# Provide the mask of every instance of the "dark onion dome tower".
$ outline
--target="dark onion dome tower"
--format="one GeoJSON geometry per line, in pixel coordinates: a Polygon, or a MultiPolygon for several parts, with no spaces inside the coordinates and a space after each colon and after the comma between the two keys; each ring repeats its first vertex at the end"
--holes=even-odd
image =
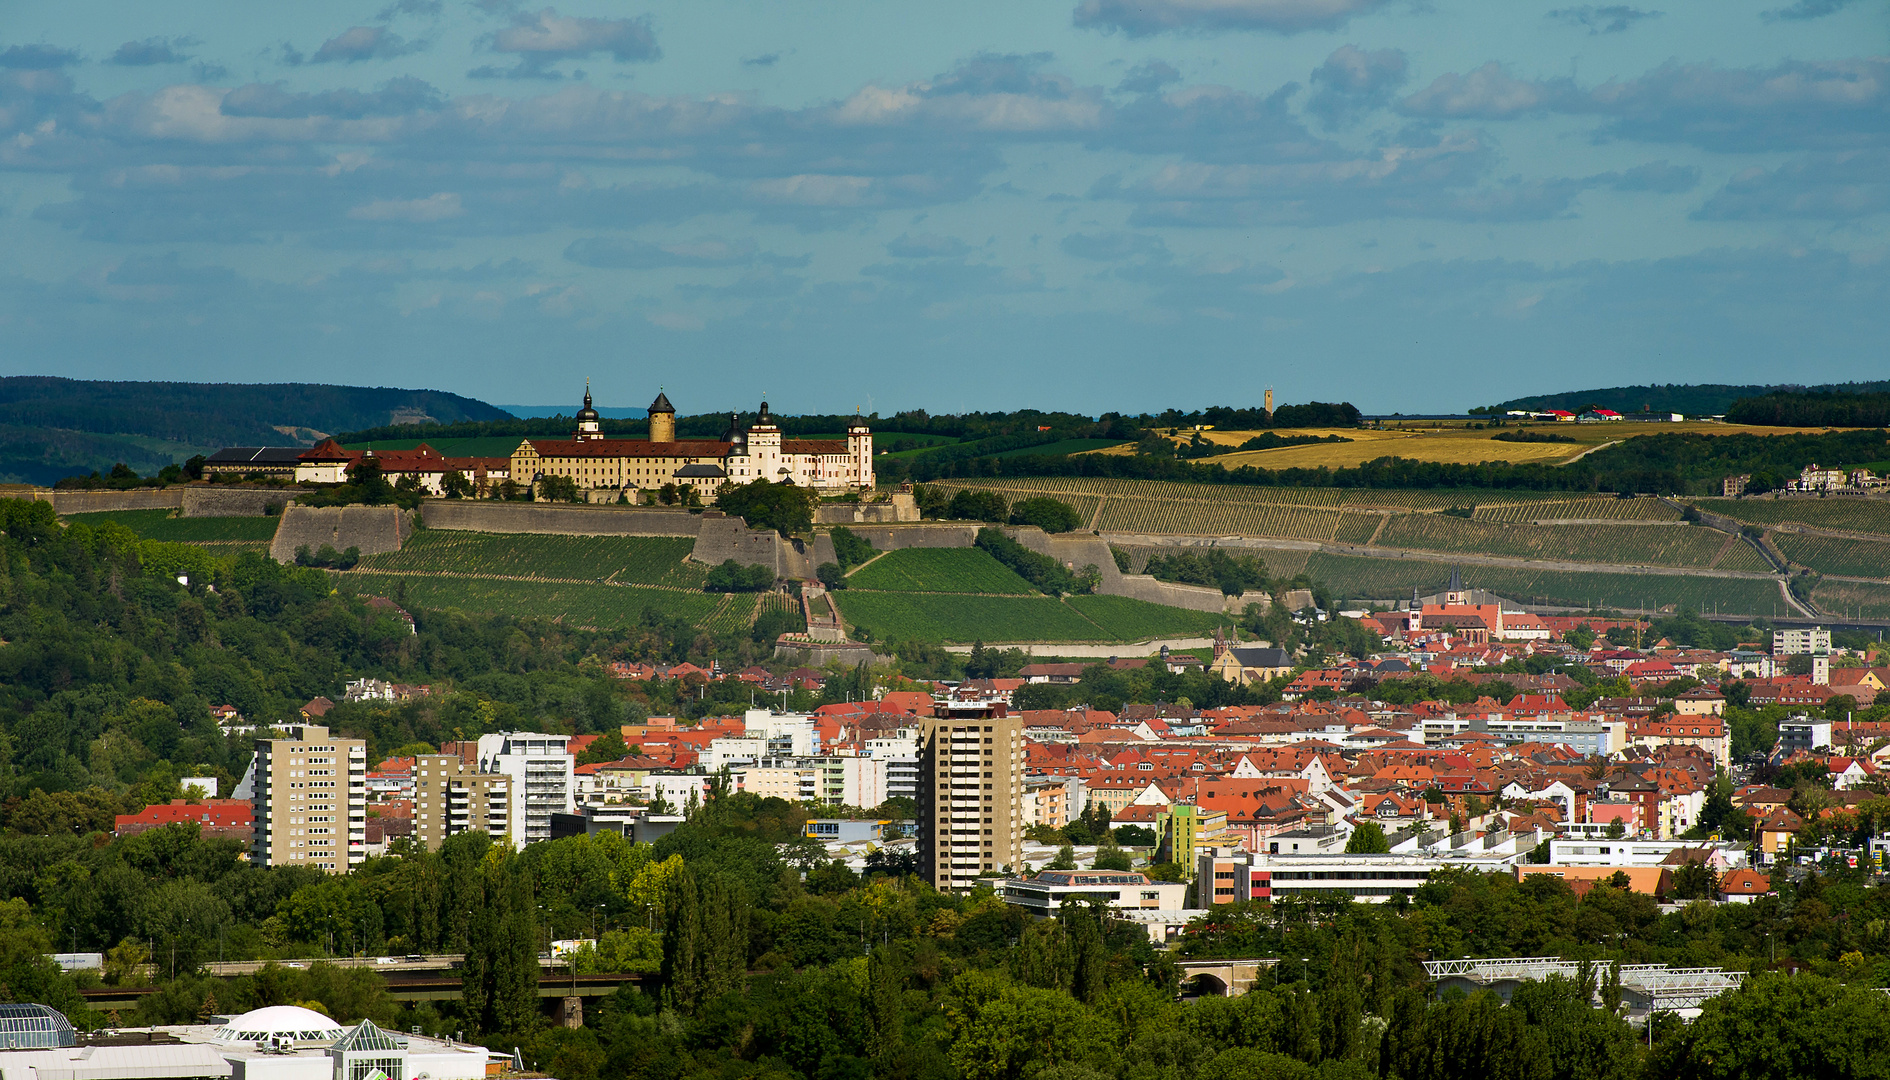
{"type": "Polygon", "coordinates": [[[676,441],[675,428],[675,410],[659,386],[659,393],[648,409],[650,439],[651,443],[672,443],[676,441]]]}
{"type": "Polygon", "coordinates": [[[577,428],[573,435],[574,440],[582,441],[603,439],[599,414],[595,411],[587,377],[583,405],[577,414],[577,428]]]}
{"type": "Polygon", "coordinates": [[[741,422],[739,413],[732,411],[729,415],[729,424],[720,441],[731,444],[733,453],[740,454],[745,452],[746,434],[741,422]]]}

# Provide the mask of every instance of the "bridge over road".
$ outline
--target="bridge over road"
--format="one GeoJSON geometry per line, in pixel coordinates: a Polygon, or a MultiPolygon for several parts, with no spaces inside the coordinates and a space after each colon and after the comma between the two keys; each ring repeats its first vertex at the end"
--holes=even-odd
{"type": "Polygon", "coordinates": [[[1177,963],[1184,983],[1192,982],[1196,993],[1202,996],[1242,996],[1250,990],[1258,979],[1261,970],[1279,964],[1278,958],[1203,960],[1177,963]]]}

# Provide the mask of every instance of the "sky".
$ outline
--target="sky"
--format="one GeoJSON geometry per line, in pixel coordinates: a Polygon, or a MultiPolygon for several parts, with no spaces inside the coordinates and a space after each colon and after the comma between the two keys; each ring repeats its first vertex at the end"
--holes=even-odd
{"type": "Polygon", "coordinates": [[[287,4],[237,0],[8,0],[0,17],[0,373],[246,382],[296,381],[439,388],[494,402],[573,406],[589,377],[601,406],[641,407],[661,388],[684,414],[751,407],[765,395],[781,413],[1042,408],[1096,413],[1296,401],[1348,399],[1367,411],[1454,411],[1525,394],[1644,382],[1820,382],[1885,377],[1890,284],[1890,6],[1878,0],[1646,0],[1632,5],[1523,0],[685,0],[681,2],[382,0],[287,4]]]}

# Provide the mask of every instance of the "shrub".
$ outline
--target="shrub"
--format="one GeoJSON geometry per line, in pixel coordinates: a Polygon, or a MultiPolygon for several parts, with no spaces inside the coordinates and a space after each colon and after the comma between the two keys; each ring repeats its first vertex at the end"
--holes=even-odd
{"type": "Polygon", "coordinates": [[[707,592],[762,592],[772,588],[775,580],[774,571],[767,567],[758,565],[744,565],[731,558],[710,570],[704,587],[707,592]]]}

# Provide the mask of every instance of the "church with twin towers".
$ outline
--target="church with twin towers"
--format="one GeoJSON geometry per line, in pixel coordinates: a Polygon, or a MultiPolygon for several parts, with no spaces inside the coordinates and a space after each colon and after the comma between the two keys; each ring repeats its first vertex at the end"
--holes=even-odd
{"type": "Polygon", "coordinates": [[[841,438],[785,438],[764,399],[750,424],[740,413],[730,413],[725,431],[716,439],[678,439],[676,432],[676,410],[661,390],[649,407],[649,436],[644,439],[606,438],[587,383],[575,430],[568,439],[526,439],[511,453],[510,478],[522,485],[553,477],[568,477],[589,502],[615,502],[620,495],[638,503],[640,493],[656,491],[667,485],[689,486],[707,503],[723,484],[743,485],[763,478],[833,494],[870,489],[874,486],[872,431],[856,418],[841,438]]]}

